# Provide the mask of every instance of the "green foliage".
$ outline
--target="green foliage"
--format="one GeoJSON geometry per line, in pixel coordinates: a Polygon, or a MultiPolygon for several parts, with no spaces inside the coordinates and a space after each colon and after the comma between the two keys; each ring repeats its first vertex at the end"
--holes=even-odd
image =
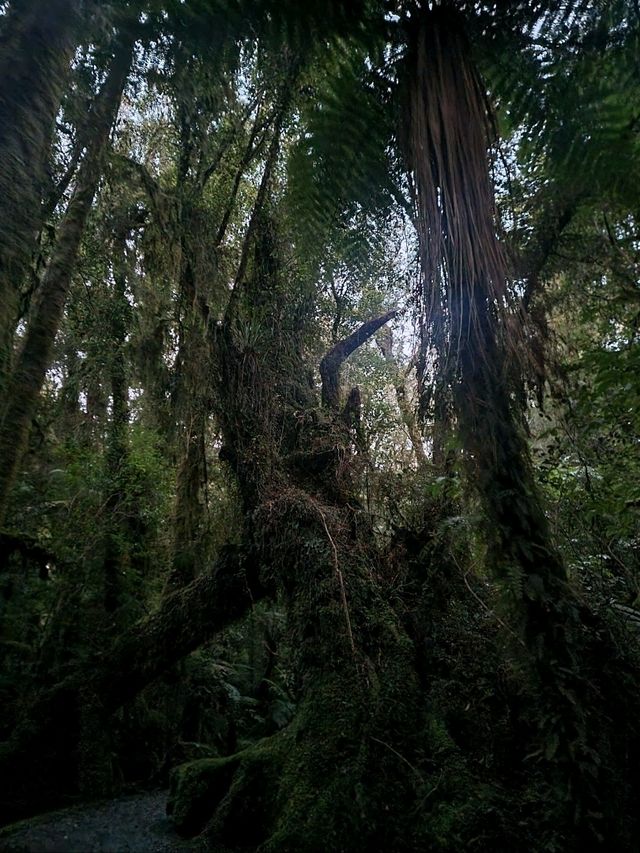
{"type": "Polygon", "coordinates": [[[637,173],[639,149],[634,127],[639,95],[639,82],[634,57],[637,51],[638,31],[637,11],[625,2],[566,5],[563,15],[548,13],[541,26],[533,21],[524,31],[497,31],[493,48],[483,58],[484,67],[500,104],[500,116],[507,132],[515,132],[520,144],[520,165],[535,169],[538,175],[552,179],[557,192],[578,196],[587,195],[596,200],[600,192],[633,203],[628,193],[630,175],[637,173]]]}
{"type": "Polygon", "coordinates": [[[308,94],[300,103],[300,130],[289,155],[289,191],[294,221],[306,250],[312,252],[335,235],[344,243],[346,235],[349,255],[364,256],[376,246],[373,237],[364,230],[351,228],[354,216],[363,219],[368,213],[383,214],[391,206],[394,194],[393,169],[388,150],[392,130],[391,117],[384,105],[384,83],[371,72],[369,55],[350,44],[341,42],[332,50],[306,85],[308,94]]]}
{"type": "MultiPolygon", "coordinates": [[[[492,340],[482,352],[467,348],[479,329],[458,330],[464,373],[433,346],[419,359],[408,309],[438,263],[419,244],[400,104],[417,8],[402,3],[156,1],[141,5],[135,65],[87,226],[21,475],[11,497],[0,591],[0,734],[9,737],[30,701],[89,661],[92,673],[121,637],[146,636],[159,612],[175,617],[175,639],[189,636],[188,614],[180,614],[180,593],[233,544],[241,545],[247,590],[263,585],[272,597],[216,637],[193,640],[200,648],[102,721],[96,710],[104,695],[68,712],[46,751],[78,752],[81,776],[129,782],[164,781],[173,766],[171,802],[175,822],[186,835],[209,827],[205,845],[270,850],[578,850],[603,841],[621,850],[638,849],[633,799],[638,759],[636,651],[640,618],[638,267],[638,18],[631,2],[449,3],[470,40],[458,92],[496,100],[502,159],[487,184],[482,126],[457,135],[457,150],[417,133],[413,153],[440,214],[435,241],[461,281],[444,280],[439,335],[451,333],[451,317],[474,299],[477,325],[492,340]],[[501,315],[469,258],[480,257],[478,185],[485,202],[497,188],[504,230],[518,267],[513,293],[531,314],[518,343],[535,357],[535,405],[500,349],[517,314],[501,315]],[[359,388],[361,412],[321,406],[317,366],[324,355],[366,322],[400,308],[395,320],[342,364],[342,389],[359,388]],[[482,135],[481,157],[468,155],[471,130],[482,135]]],[[[85,33],[58,116],[38,259],[20,283],[26,329],[43,267],[50,262],[92,121],[90,111],[110,57],[111,18],[85,33]]],[[[163,660],[173,639],[161,634],[152,654],[163,660]]],[[[455,99],[440,98],[441,113],[461,108],[455,99]]],[[[125,20],[129,5],[114,4],[115,23],[125,20]]],[[[471,119],[458,111],[456,129],[471,119]]]]}

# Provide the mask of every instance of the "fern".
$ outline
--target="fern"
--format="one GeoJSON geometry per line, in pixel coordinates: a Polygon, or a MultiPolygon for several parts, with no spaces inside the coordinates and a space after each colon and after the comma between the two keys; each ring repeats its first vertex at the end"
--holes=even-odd
{"type": "Polygon", "coordinates": [[[593,194],[613,189],[624,195],[640,168],[639,150],[636,126],[640,112],[640,77],[638,73],[637,58],[640,22],[631,2],[581,3],[544,3],[521,30],[497,28],[479,45],[482,64],[494,98],[500,106],[504,127],[508,130],[519,129],[523,139],[521,153],[523,162],[533,164],[543,162],[547,175],[560,185],[567,184],[593,194]]]}
{"type": "Polygon", "coordinates": [[[523,601],[525,594],[525,575],[521,567],[516,563],[509,563],[504,568],[506,587],[513,595],[517,602],[523,601]]]}
{"type": "Polygon", "coordinates": [[[376,78],[365,53],[341,43],[335,49],[309,88],[310,95],[301,108],[299,138],[290,151],[289,162],[289,199],[299,234],[306,244],[316,246],[337,231],[349,230],[354,217],[364,218],[366,214],[383,212],[391,206],[396,191],[393,182],[393,165],[389,155],[393,128],[393,122],[380,91],[380,80],[376,78]]]}

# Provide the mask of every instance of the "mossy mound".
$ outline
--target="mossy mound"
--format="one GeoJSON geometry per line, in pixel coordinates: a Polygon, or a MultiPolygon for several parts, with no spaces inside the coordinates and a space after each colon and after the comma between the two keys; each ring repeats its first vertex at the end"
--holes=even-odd
{"type": "Polygon", "coordinates": [[[172,818],[178,832],[187,837],[196,835],[203,830],[217,806],[228,791],[235,771],[239,762],[238,756],[202,759],[182,764],[173,770],[170,781],[170,791],[167,806],[167,812],[172,818]]]}
{"type": "Polygon", "coordinates": [[[235,848],[254,848],[267,838],[277,817],[276,800],[285,755],[289,747],[287,734],[282,732],[234,755],[222,758],[201,759],[181,765],[172,772],[167,812],[171,815],[178,833],[190,838],[204,831],[204,838],[215,841],[216,848],[226,845],[235,848]]]}

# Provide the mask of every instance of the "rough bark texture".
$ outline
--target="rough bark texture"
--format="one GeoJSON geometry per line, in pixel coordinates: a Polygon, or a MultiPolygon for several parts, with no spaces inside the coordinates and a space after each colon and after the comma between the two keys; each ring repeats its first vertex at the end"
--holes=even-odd
{"type": "Polygon", "coordinates": [[[414,358],[404,373],[399,368],[393,354],[393,336],[390,327],[385,334],[381,333],[378,339],[378,345],[392,373],[396,399],[403,423],[407,431],[416,459],[419,469],[426,469],[428,462],[420,429],[415,412],[407,398],[407,390],[406,386],[407,378],[416,366],[414,358]]]}
{"type": "Polygon", "coordinates": [[[115,263],[113,289],[113,301],[109,332],[111,355],[110,371],[112,406],[108,444],[106,455],[107,493],[105,504],[107,515],[107,530],[105,536],[104,581],[104,601],[106,614],[114,614],[121,604],[121,582],[126,556],[122,543],[127,534],[123,516],[124,491],[123,479],[128,457],[127,435],[129,416],[128,393],[129,389],[125,353],[127,330],[127,319],[130,309],[126,294],[127,282],[126,232],[114,240],[115,263]]]}
{"type": "MultiPolygon", "coordinates": [[[[426,713],[414,664],[414,648],[380,584],[380,557],[351,479],[352,434],[338,412],[301,435],[294,414],[302,404],[295,374],[304,375],[296,350],[295,306],[279,290],[277,235],[263,217],[256,229],[257,246],[245,288],[235,293],[234,308],[216,339],[221,373],[218,393],[224,440],[235,469],[246,513],[263,564],[276,585],[287,608],[289,644],[293,650],[298,712],[287,729],[226,761],[187,766],[176,773],[171,805],[184,830],[194,833],[208,823],[205,836],[208,848],[292,851],[404,849],[398,833],[402,815],[415,805],[425,779],[402,757],[419,753],[426,713]],[[248,348],[234,334],[235,325],[268,306],[273,336],[265,334],[260,354],[248,348]],[[288,465],[288,459],[313,447],[315,456],[306,466],[288,465]]],[[[335,367],[396,312],[392,312],[362,327],[332,354],[335,367]]],[[[309,388],[306,406],[318,405],[309,388]]],[[[408,834],[416,829],[406,821],[408,834]]]]}
{"type": "MultiPolygon", "coordinates": [[[[516,391],[522,351],[521,327],[508,286],[509,265],[503,243],[498,239],[494,195],[487,154],[495,136],[495,121],[466,35],[464,17],[453,3],[424,7],[412,25],[413,38],[408,53],[405,146],[413,189],[422,266],[423,351],[435,350],[449,388],[468,471],[485,509],[492,548],[488,560],[517,614],[535,698],[527,712],[538,728],[534,754],[540,755],[560,796],[549,797],[545,818],[548,826],[561,827],[575,839],[596,838],[603,790],[607,787],[605,766],[624,776],[628,772],[627,757],[605,707],[618,708],[616,680],[591,668],[592,661],[616,660],[615,644],[606,630],[597,633],[593,617],[583,609],[569,584],[563,559],[551,536],[523,432],[516,391]],[[579,813],[585,829],[572,825],[579,813]]],[[[570,212],[567,208],[550,234],[562,228],[570,212]]],[[[622,663],[619,681],[624,682],[622,663]]]]}
{"type": "Polygon", "coordinates": [[[20,296],[36,245],[36,237],[42,223],[42,202],[47,186],[47,167],[56,116],[65,87],[74,46],[81,3],[77,0],[51,0],[45,4],[35,0],[27,0],[19,4],[13,3],[5,19],[0,44],[0,204],[0,391],[3,387],[10,366],[15,328],[19,318],[20,296]]]}
{"type": "Polygon", "coordinates": [[[108,143],[111,129],[116,117],[131,61],[132,43],[128,40],[118,48],[109,76],[96,102],[92,135],[77,177],[75,189],[59,231],[53,254],[37,292],[21,347],[7,384],[6,402],[0,425],[0,527],[4,520],[8,498],[26,448],[32,419],[50,360],[55,339],[61,320],[85,226],[102,171],[103,159],[108,143]]]}
{"type": "Polygon", "coordinates": [[[206,480],[205,436],[207,400],[209,393],[210,374],[205,325],[196,304],[203,296],[194,268],[194,260],[187,234],[191,224],[187,221],[182,224],[180,289],[183,313],[180,329],[180,340],[176,363],[176,385],[173,403],[177,428],[177,454],[178,458],[174,523],[174,551],[172,569],[167,582],[169,589],[176,589],[194,579],[196,573],[203,531],[206,496],[204,492],[206,480]]]}
{"type": "MultiPolygon", "coordinates": [[[[285,731],[239,755],[225,766],[226,787],[218,775],[215,789],[192,830],[209,821],[206,836],[209,846],[248,847],[274,851],[371,850],[403,849],[397,833],[402,813],[415,802],[425,781],[401,759],[405,755],[415,756],[421,750],[425,711],[414,665],[414,648],[379,585],[377,559],[367,524],[352,507],[327,503],[322,484],[314,493],[305,477],[303,489],[272,475],[269,484],[260,483],[261,498],[251,513],[262,554],[287,605],[289,642],[295,650],[294,666],[299,707],[294,721],[285,731]]],[[[172,803],[191,814],[191,794],[182,790],[183,773],[193,782],[193,771],[186,769],[177,775],[172,803]]],[[[255,493],[253,481],[246,496],[249,502],[255,493]]],[[[415,831],[407,822],[407,833],[415,831]]]]}

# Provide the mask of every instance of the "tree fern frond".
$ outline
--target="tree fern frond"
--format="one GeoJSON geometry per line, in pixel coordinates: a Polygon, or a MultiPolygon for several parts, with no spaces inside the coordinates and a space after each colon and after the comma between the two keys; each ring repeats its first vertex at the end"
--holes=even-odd
{"type": "Polygon", "coordinates": [[[335,226],[346,221],[357,211],[383,210],[393,203],[393,167],[389,153],[393,127],[391,118],[376,89],[376,82],[366,65],[362,54],[337,50],[312,88],[312,96],[302,106],[300,120],[300,137],[290,150],[289,163],[289,196],[299,233],[317,244],[335,226]]]}
{"type": "Polygon", "coordinates": [[[591,193],[604,189],[625,192],[630,176],[639,174],[640,164],[636,123],[640,114],[640,78],[637,61],[640,20],[633,21],[627,1],[597,3],[578,8],[572,20],[573,33],[557,41],[558,13],[534,32],[502,32],[494,35],[490,49],[485,46],[481,60],[492,94],[501,111],[503,128],[520,133],[522,162],[532,164],[544,162],[546,174],[560,184],[571,184],[575,190],[591,193]]]}

